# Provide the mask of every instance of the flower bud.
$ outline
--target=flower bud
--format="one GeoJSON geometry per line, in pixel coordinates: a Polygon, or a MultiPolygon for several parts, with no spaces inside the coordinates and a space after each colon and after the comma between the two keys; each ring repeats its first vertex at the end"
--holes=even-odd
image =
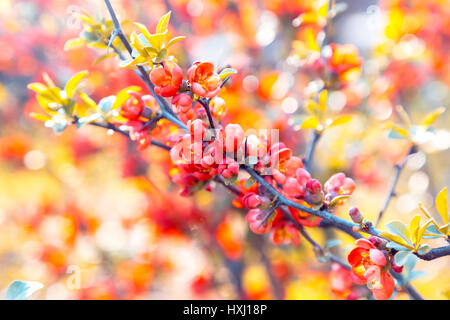
{"type": "Polygon", "coordinates": [[[357,207],[353,207],[349,209],[349,214],[353,222],[356,223],[360,224],[362,223],[364,218],[362,214],[357,207]]]}
{"type": "Polygon", "coordinates": [[[385,249],[388,242],[386,240],[376,236],[371,236],[368,240],[373,244],[379,249],[385,249]]]}
{"type": "Polygon", "coordinates": [[[324,198],[324,194],[322,190],[322,187],[319,181],[315,179],[310,179],[306,184],[306,195],[305,199],[307,203],[314,204],[319,204],[323,202],[324,198]]]}
{"type": "Polygon", "coordinates": [[[307,182],[311,179],[311,177],[310,173],[306,170],[302,168],[298,168],[296,171],[296,178],[298,182],[301,186],[306,186],[307,182]]]}
{"type": "Polygon", "coordinates": [[[403,270],[403,266],[399,266],[395,263],[395,259],[393,258],[391,258],[391,267],[393,271],[397,273],[401,273],[403,270]]]}
{"type": "Polygon", "coordinates": [[[243,203],[247,208],[252,209],[256,208],[260,206],[262,202],[260,196],[255,193],[248,193],[250,194],[246,194],[242,199],[243,203]]]}

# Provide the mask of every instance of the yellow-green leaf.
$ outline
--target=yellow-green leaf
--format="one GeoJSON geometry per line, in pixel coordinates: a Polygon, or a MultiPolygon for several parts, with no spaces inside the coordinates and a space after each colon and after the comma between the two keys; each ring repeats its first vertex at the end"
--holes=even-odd
{"type": "Polygon", "coordinates": [[[220,79],[222,80],[233,74],[237,74],[237,71],[234,69],[230,68],[226,68],[222,70],[219,75],[220,79]]]}
{"type": "Polygon", "coordinates": [[[167,31],[163,33],[159,33],[152,35],[148,38],[147,39],[152,47],[153,47],[158,50],[161,50],[162,44],[167,33],[167,31]]]}
{"type": "Polygon", "coordinates": [[[308,117],[300,124],[300,128],[303,129],[315,129],[318,127],[319,123],[319,119],[315,116],[312,116],[308,117]]]}
{"type": "Polygon", "coordinates": [[[141,87],[135,86],[130,86],[120,91],[116,96],[116,98],[111,108],[111,110],[113,110],[120,107],[131,97],[129,93],[127,92],[131,91],[138,92],[141,90],[141,87]]]}
{"type": "Polygon", "coordinates": [[[444,187],[439,193],[436,197],[435,201],[436,203],[436,208],[443,220],[444,224],[448,224],[449,222],[448,202],[447,193],[447,187],[444,187]]]}
{"type": "Polygon", "coordinates": [[[421,217],[420,215],[415,215],[412,220],[409,227],[412,238],[413,243],[417,245],[417,243],[421,240],[419,239],[418,238],[419,230],[421,217]]]}
{"type": "Polygon", "coordinates": [[[309,113],[313,115],[317,115],[320,109],[318,103],[312,100],[308,100],[305,105],[304,107],[308,112],[309,113]]]}
{"type": "Polygon", "coordinates": [[[422,126],[426,127],[426,128],[433,124],[438,117],[443,113],[445,112],[446,108],[444,107],[440,107],[436,109],[425,115],[425,118],[422,123],[422,126]]]}
{"type": "Polygon", "coordinates": [[[327,90],[322,90],[319,95],[319,109],[321,112],[325,112],[326,110],[327,94],[327,90]]]}
{"type": "Polygon", "coordinates": [[[441,226],[437,229],[444,234],[448,234],[450,226],[450,224],[446,224],[446,225],[441,226]]]}
{"type": "Polygon", "coordinates": [[[67,97],[71,98],[73,95],[75,89],[83,78],[87,75],[88,72],[85,70],[74,75],[67,83],[65,87],[65,91],[67,95],[67,97]]]}
{"type": "Polygon", "coordinates": [[[424,226],[422,226],[419,230],[417,234],[417,238],[416,247],[419,244],[427,228],[433,221],[431,219],[427,221],[424,226]]]}
{"type": "Polygon", "coordinates": [[[81,38],[76,38],[67,40],[64,46],[64,51],[67,51],[80,48],[84,46],[85,44],[85,40],[81,38]]]}
{"type": "Polygon", "coordinates": [[[385,128],[388,128],[394,131],[400,135],[407,138],[409,135],[409,134],[408,130],[404,129],[404,128],[399,126],[395,124],[390,123],[385,125],[385,128]]]}
{"type": "Polygon", "coordinates": [[[411,246],[411,245],[407,243],[400,237],[386,232],[382,232],[381,234],[380,232],[380,236],[392,241],[401,245],[411,250],[414,250],[415,248],[411,246]]]}
{"type": "Polygon", "coordinates": [[[168,26],[171,14],[171,11],[168,12],[168,13],[161,17],[159,21],[156,29],[156,33],[163,33],[166,31],[167,31],[168,26]]]}
{"type": "Polygon", "coordinates": [[[107,49],[107,45],[103,43],[99,42],[91,42],[87,44],[87,47],[92,48],[98,49],[105,50],[107,49]]]}
{"type": "Polygon", "coordinates": [[[187,37],[183,36],[179,36],[172,38],[167,44],[167,48],[169,48],[176,43],[180,41],[185,39],[187,37]]]}
{"type": "Polygon", "coordinates": [[[32,83],[28,84],[27,88],[36,92],[40,94],[46,93],[45,92],[49,89],[46,86],[40,83],[32,83]]]}
{"type": "Polygon", "coordinates": [[[94,19],[87,14],[77,14],[77,17],[83,21],[87,24],[93,24],[95,23],[94,19]]]}
{"type": "Polygon", "coordinates": [[[41,114],[32,112],[32,113],[28,114],[35,119],[40,120],[38,121],[43,121],[43,122],[47,121],[51,119],[52,118],[47,115],[41,114]]]}
{"type": "Polygon", "coordinates": [[[351,121],[352,120],[352,116],[350,115],[343,115],[336,118],[331,122],[330,126],[335,126],[339,125],[344,124],[351,121]]]}
{"type": "Polygon", "coordinates": [[[94,100],[91,99],[88,95],[83,92],[80,95],[81,99],[92,109],[96,111],[98,111],[98,109],[97,105],[94,100]]]}
{"type": "Polygon", "coordinates": [[[143,24],[136,22],[133,23],[140,29],[140,30],[146,39],[150,42],[149,38],[152,36],[148,30],[143,24]]]}

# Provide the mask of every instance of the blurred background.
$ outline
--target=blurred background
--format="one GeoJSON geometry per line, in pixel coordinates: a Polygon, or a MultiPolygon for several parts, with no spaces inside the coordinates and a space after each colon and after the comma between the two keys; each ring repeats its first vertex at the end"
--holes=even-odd
{"type": "MultiPolygon", "coordinates": [[[[203,190],[190,197],[181,197],[169,178],[170,160],[167,153],[152,147],[140,153],[124,138],[96,127],[70,128],[58,135],[28,115],[39,108],[33,93],[25,87],[29,82],[42,81],[42,73],[47,72],[60,87],[77,71],[90,70],[83,89],[97,101],[132,84],[140,85],[140,80],[132,71],[120,69],[117,59],[97,60],[105,51],[86,48],[64,51],[64,43],[82,32],[82,25],[76,16],[83,8],[93,16],[109,18],[104,1],[48,0],[0,0],[0,292],[16,279],[39,281],[45,285],[44,299],[233,299],[237,298],[338,299],[346,297],[333,282],[336,276],[329,265],[318,262],[306,240],[298,248],[273,246],[265,237],[251,234],[242,211],[233,207],[230,195],[220,187],[211,193],[203,190]]],[[[326,130],[318,145],[313,173],[323,184],[332,173],[343,171],[358,184],[354,196],[336,214],[344,218],[350,205],[357,205],[369,220],[376,218],[388,191],[395,164],[403,158],[409,146],[405,141],[388,139],[381,124],[395,118],[394,105],[402,104],[414,123],[420,122],[427,112],[449,104],[450,68],[450,2],[437,0],[409,1],[350,1],[336,1],[340,11],[327,35],[328,43],[350,43],[356,46],[364,60],[362,75],[357,82],[329,91],[329,109],[335,113],[352,113],[353,119],[350,124],[326,130]]],[[[299,130],[295,120],[306,112],[303,107],[305,93],[319,85],[313,74],[302,71],[298,41],[303,42],[302,15],[313,10],[324,1],[240,0],[183,0],[151,1],[111,0],[120,20],[139,21],[153,30],[160,16],[172,9],[171,33],[188,37],[176,49],[176,55],[184,69],[197,59],[213,61],[219,68],[230,64],[240,72],[220,96],[227,102],[226,122],[240,123],[245,128],[276,128],[281,130],[281,139],[299,155],[303,154],[311,137],[309,130],[299,130]]],[[[450,116],[448,110],[435,123],[435,131],[422,137],[420,151],[411,158],[401,176],[397,190],[398,196],[391,203],[384,220],[410,221],[421,202],[433,212],[435,195],[450,182],[449,124],[450,116]]],[[[446,257],[429,262],[419,261],[415,269],[426,272],[412,282],[427,299],[448,299],[450,287],[450,258],[446,257]]],[[[341,239],[338,254],[348,253],[353,241],[345,234],[315,229],[310,232],[322,243],[333,238],[341,239]]],[[[433,240],[428,242],[432,247],[445,245],[444,240],[433,240]]],[[[394,298],[407,299],[407,295],[399,293],[394,298]]]]}

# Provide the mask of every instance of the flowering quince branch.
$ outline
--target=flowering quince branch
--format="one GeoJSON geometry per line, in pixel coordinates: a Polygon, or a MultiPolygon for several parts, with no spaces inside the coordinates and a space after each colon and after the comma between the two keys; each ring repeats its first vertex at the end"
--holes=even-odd
{"type": "MultiPolygon", "coordinates": [[[[297,246],[300,242],[300,235],[313,246],[314,251],[319,258],[331,260],[351,272],[354,283],[368,285],[376,299],[389,299],[395,287],[394,277],[411,297],[416,299],[422,298],[401,274],[404,265],[400,263],[411,253],[424,260],[432,260],[450,254],[450,246],[423,251],[418,240],[420,220],[413,219],[411,230],[416,240],[411,240],[414,245],[405,244],[404,248],[392,246],[392,242],[399,244],[394,236],[378,231],[370,221],[366,221],[356,207],[349,211],[352,222],[333,215],[334,208],[351,196],[357,184],[343,173],[333,174],[323,185],[317,180],[312,178],[308,170],[312,167],[315,148],[324,127],[344,123],[350,118],[344,116],[336,119],[324,118],[328,90],[323,89],[319,93],[319,102],[309,101],[306,107],[312,115],[303,123],[303,129],[314,129],[312,140],[305,155],[305,165],[299,157],[292,156],[292,150],[271,137],[259,138],[254,135],[246,135],[240,125],[230,123],[223,127],[220,121],[225,101],[217,95],[234,70],[227,67],[218,73],[211,62],[195,62],[187,72],[187,80],[183,80],[183,71],[171,56],[157,59],[147,53],[152,50],[158,52],[162,44],[152,44],[141,56],[135,57],[140,48],[133,32],[129,40],[123,31],[109,0],[105,0],[115,28],[107,42],[123,61],[126,57],[112,44],[117,36],[133,59],[131,63],[137,67],[135,71],[144,83],[161,111],[155,112],[144,103],[149,102],[133,90],[123,90],[116,104],[111,109],[120,108],[120,115],[128,121],[125,124],[131,128],[129,133],[112,123],[110,114],[85,95],[80,96],[88,104],[102,110],[104,123],[93,121],[82,121],[75,114],[73,124],[85,123],[117,132],[132,140],[138,140],[142,150],[150,144],[160,147],[170,152],[173,167],[170,173],[173,182],[183,187],[181,195],[190,195],[202,188],[211,192],[215,181],[224,186],[238,197],[232,202],[237,208],[249,208],[246,218],[251,229],[256,234],[269,233],[275,245],[290,244],[297,246]],[[348,256],[349,265],[330,253],[311,237],[305,227],[332,227],[341,230],[356,239],[355,247],[348,256]],[[176,130],[167,137],[167,144],[153,140],[149,133],[164,119],[183,130],[176,130]],[[234,186],[241,169],[251,176],[244,185],[234,186]],[[266,153],[255,157],[252,151],[265,151],[266,153]],[[131,98],[124,98],[123,91],[125,91],[131,98]],[[143,65],[150,64],[151,70],[143,65]],[[171,104],[166,99],[172,97],[171,104]],[[373,235],[367,239],[363,235],[373,235]]],[[[377,220],[377,226],[392,197],[395,196],[395,188],[409,155],[417,150],[413,144],[407,156],[401,165],[396,166],[396,174],[387,198],[377,220]]],[[[159,20],[156,34],[151,35],[143,25],[136,23],[143,33],[140,36],[156,41],[155,38],[166,35],[170,12],[159,20]]],[[[56,105],[70,110],[75,86],[86,72],[75,75],[75,80],[68,81],[70,90],[63,90],[68,99],[56,98],[62,101],[56,105]]],[[[359,69],[362,60],[357,55],[354,57],[352,47],[344,49],[340,60],[346,61],[349,54],[354,60],[349,67],[359,69]]],[[[30,88],[42,95],[62,91],[50,84],[50,89],[41,84],[31,84],[30,88]]],[[[339,53],[336,72],[344,74],[348,68],[340,66],[339,53]]],[[[270,274],[270,264],[263,253],[262,258],[273,283],[273,277],[270,274]]],[[[448,212],[440,199],[438,211],[448,212]]],[[[439,227],[439,232],[447,234],[448,228],[444,225],[439,227]]],[[[273,285],[276,297],[281,296],[276,285],[273,285]]],[[[422,228],[420,239],[432,219],[422,228]]],[[[331,43],[332,50],[343,49],[331,43]]],[[[55,109],[49,106],[50,114],[55,114],[55,109]]]]}
{"type": "MultiPolygon", "coordinates": [[[[138,66],[140,76],[155,99],[160,107],[163,115],[166,119],[178,125],[181,129],[186,129],[186,127],[171,111],[171,109],[166,100],[161,97],[155,93],[154,85],[150,79],[150,78],[143,66],[138,66]]],[[[109,0],[105,0],[105,3],[111,16],[114,26],[114,32],[112,36],[118,36],[122,42],[131,56],[133,49],[131,45],[125,35],[118,20],[114,10],[109,0]]],[[[123,61],[123,57],[121,54],[120,56],[123,61]]]]}
{"type": "Polygon", "coordinates": [[[402,162],[402,163],[395,166],[395,173],[393,181],[390,190],[382,208],[379,213],[375,226],[377,227],[379,224],[384,214],[387,209],[392,198],[396,196],[395,189],[399,179],[400,175],[408,160],[409,156],[417,152],[417,147],[414,145],[412,145],[409,150],[408,153],[402,162]]]}

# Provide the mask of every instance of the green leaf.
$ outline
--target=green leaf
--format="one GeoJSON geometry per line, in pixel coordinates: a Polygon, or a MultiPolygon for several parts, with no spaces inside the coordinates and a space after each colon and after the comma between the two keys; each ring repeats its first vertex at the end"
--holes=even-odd
{"type": "Polygon", "coordinates": [[[423,238],[428,239],[432,239],[441,238],[445,236],[445,235],[442,234],[434,224],[430,224],[427,228],[424,234],[423,238]]]}
{"type": "Polygon", "coordinates": [[[166,31],[168,27],[169,22],[171,14],[171,11],[169,11],[169,12],[161,17],[159,21],[156,29],[156,33],[162,33],[166,31]]]}
{"type": "Polygon", "coordinates": [[[157,53],[159,54],[155,57],[154,62],[157,63],[162,63],[167,56],[167,52],[168,53],[166,49],[162,49],[157,53]]]}
{"type": "Polygon", "coordinates": [[[230,68],[226,68],[222,70],[219,75],[220,79],[222,80],[233,74],[235,74],[238,72],[234,69],[230,68]]]}
{"type": "Polygon", "coordinates": [[[407,138],[403,135],[402,135],[396,131],[391,129],[391,130],[388,131],[387,137],[391,139],[401,140],[405,140],[407,138]]]}
{"type": "Polygon", "coordinates": [[[406,263],[409,256],[410,255],[412,254],[411,251],[400,251],[396,253],[394,257],[395,261],[395,262],[398,266],[402,266],[406,263]]]}
{"type": "Polygon", "coordinates": [[[43,284],[39,282],[32,281],[28,281],[14,280],[8,287],[5,298],[7,300],[25,300],[33,294],[42,288],[43,288],[43,284]]]}
{"type": "Polygon", "coordinates": [[[178,36],[173,38],[168,42],[166,47],[168,48],[175,44],[176,43],[186,38],[185,36],[178,36]]]}
{"type": "Polygon", "coordinates": [[[329,205],[331,207],[335,206],[339,201],[352,197],[349,195],[341,195],[339,196],[335,196],[337,197],[333,198],[329,205]]]}
{"type": "Polygon", "coordinates": [[[86,76],[88,72],[85,70],[74,75],[67,83],[64,90],[65,90],[66,93],[68,98],[70,98],[73,96],[75,89],[79,84],[86,76]]]}
{"type": "Polygon", "coordinates": [[[411,245],[412,245],[410,238],[411,238],[410,232],[405,224],[399,221],[393,221],[387,224],[386,223],[386,227],[390,232],[391,233],[400,237],[407,243],[411,245]]]}
{"type": "Polygon", "coordinates": [[[411,250],[395,242],[391,241],[386,245],[387,248],[394,249],[398,251],[408,251],[411,250]]]}
{"type": "Polygon", "coordinates": [[[408,278],[413,274],[413,270],[415,267],[418,260],[418,258],[416,255],[412,254],[410,255],[409,255],[403,267],[403,273],[404,273],[406,278],[408,278]]]}
{"type": "Polygon", "coordinates": [[[98,108],[104,112],[105,113],[106,113],[111,110],[116,98],[115,96],[110,96],[108,97],[102,98],[98,104],[98,108]]]}
{"type": "Polygon", "coordinates": [[[431,250],[430,246],[427,244],[422,244],[417,251],[418,253],[422,255],[425,254],[431,250]]]}
{"type": "Polygon", "coordinates": [[[251,176],[245,183],[244,186],[246,189],[250,188],[255,182],[251,176]]]}

